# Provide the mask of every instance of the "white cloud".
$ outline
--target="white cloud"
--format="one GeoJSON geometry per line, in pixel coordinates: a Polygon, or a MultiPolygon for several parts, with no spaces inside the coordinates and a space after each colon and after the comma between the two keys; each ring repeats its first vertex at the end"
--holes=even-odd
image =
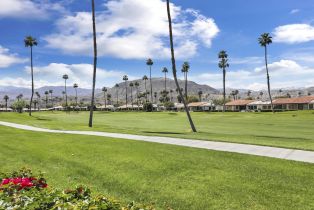
{"type": "Polygon", "coordinates": [[[28,59],[20,58],[18,55],[10,53],[9,50],[10,49],[5,48],[0,45],[0,68],[6,68],[12,65],[26,62],[27,60],[28,59]]]}
{"type": "MultiPolygon", "coordinates": [[[[96,18],[97,26],[98,49],[100,56],[111,56],[126,59],[141,59],[149,57],[158,58],[166,58],[170,57],[168,31],[168,24],[165,1],[159,0],[110,0],[104,4],[105,8],[103,11],[99,11],[96,18]]],[[[196,54],[200,44],[210,48],[213,39],[218,35],[219,29],[213,19],[205,17],[197,11],[190,9],[185,10],[178,6],[171,4],[174,33],[175,38],[176,54],[178,58],[189,58],[196,54]]],[[[63,52],[69,54],[92,55],[92,31],[91,14],[88,12],[79,12],[74,15],[67,16],[57,21],[57,25],[58,33],[47,36],[44,38],[48,43],[48,47],[59,49],[63,52]]]]}
{"type": "MultiPolygon", "coordinates": [[[[56,63],[50,63],[49,65],[45,66],[38,67],[34,67],[34,75],[35,79],[40,78],[44,81],[49,81],[48,83],[55,86],[63,85],[64,81],[61,77],[65,74],[68,74],[69,78],[68,82],[69,84],[78,83],[80,87],[87,88],[92,88],[92,81],[93,65],[89,64],[74,64],[68,65],[70,64],[56,63]]],[[[122,81],[122,78],[125,72],[113,70],[107,70],[99,68],[97,70],[97,81],[96,86],[100,87],[104,86],[109,87],[113,86],[117,81],[122,81]]],[[[45,82],[35,82],[36,88],[46,86],[45,82]]],[[[30,67],[26,66],[25,71],[30,75],[30,67]]],[[[22,84],[28,87],[30,86],[30,81],[26,80],[29,82],[22,84]]],[[[134,79],[134,77],[129,76],[130,79],[134,79]]]]}
{"type": "MultiPolygon", "coordinates": [[[[280,61],[269,64],[269,69],[271,84],[271,88],[275,88],[277,89],[281,88],[298,87],[308,87],[313,86],[314,82],[314,68],[303,66],[292,60],[280,60],[280,61]]],[[[266,71],[264,66],[256,68],[252,70],[247,70],[227,71],[227,75],[226,79],[227,87],[233,88],[244,89],[259,90],[267,88],[266,77],[266,71]]],[[[216,88],[222,88],[222,73],[204,73],[206,74],[194,75],[190,75],[189,78],[199,83],[207,84],[216,88]]]]}
{"type": "Polygon", "coordinates": [[[40,1],[36,0],[1,0],[0,3],[0,18],[3,17],[27,18],[32,19],[44,19],[50,16],[50,11],[66,12],[63,6],[59,3],[52,3],[48,0],[44,0],[40,1]]]}
{"type": "Polygon", "coordinates": [[[300,10],[298,9],[294,9],[290,11],[290,14],[295,14],[300,12],[300,10]]]}
{"type": "Polygon", "coordinates": [[[292,44],[297,43],[301,43],[305,42],[312,41],[314,40],[314,27],[308,24],[292,24],[288,25],[280,26],[274,29],[274,40],[275,42],[292,44]]]}

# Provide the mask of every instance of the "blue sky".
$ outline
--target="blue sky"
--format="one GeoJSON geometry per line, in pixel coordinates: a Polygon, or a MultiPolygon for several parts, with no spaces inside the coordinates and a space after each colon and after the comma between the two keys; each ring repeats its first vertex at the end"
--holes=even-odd
{"type": "MultiPolygon", "coordinates": [[[[266,89],[266,81],[263,54],[263,50],[258,44],[257,39],[262,32],[269,32],[274,38],[274,43],[269,46],[269,59],[272,88],[306,87],[314,86],[314,5],[312,0],[305,0],[299,1],[291,0],[261,1],[234,0],[228,2],[216,0],[207,1],[201,0],[177,0],[172,2],[172,10],[174,22],[175,42],[178,70],[184,61],[189,61],[191,65],[189,76],[191,80],[218,88],[222,86],[222,74],[217,65],[217,54],[222,49],[228,51],[230,66],[227,75],[227,87],[257,90],[266,89]]],[[[0,4],[0,24],[2,28],[0,38],[0,86],[30,87],[29,60],[29,49],[24,47],[23,40],[26,35],[31,35],[37,38],[39,44],[34,50],[35,82],[36,87],[48,85],[62,85],[62,74],[67,73],[70,77],[70,83],[78,82],[81,87],[90,87],[92,71],[92,44],[91,5],[89,0],[2,0],[0,4]]],[[[99,59],[97,87],[110,86],[122,81],[122,75],[127,74],[130,79],[140,78],[149,72],[144,61],[150,56],[154,61],[153,76],[158,77],[162,76],[161,70],[165,65],[170,70],[170,57],[167,26],[166,5],[163,0],[96,0],[99,59]]]]}

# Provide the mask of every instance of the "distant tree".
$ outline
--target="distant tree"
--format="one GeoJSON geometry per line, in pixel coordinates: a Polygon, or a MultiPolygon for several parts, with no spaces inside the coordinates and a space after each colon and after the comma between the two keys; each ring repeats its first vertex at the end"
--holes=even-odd
{"type": "Polygon", "coordinates": [[[288,93],[286,94],[287,98],[291,98],[291,97],[290,93],[288,93]]]}
{"type": "Polygon", "coordinates": [[[185,98],[187,101],[188,97],[188,90],[187,83],[188,81],[187,76],[190,68],[190,64],[188,62],[184,62],[182,66],[182,73],[184,73],[185,85],[185,98]]]}
{"type": "Polygon", "coordinates": [[[299,91],[298,93],[298,97],[301,97],[302,96],[302,92],[299,91]]]}
{"type": "Polygon", "coordinates": [[[107,98],[108,104],[112,105],[111,104],[111,100],[112,96],[111,94],[107,94],[107,98]]]}
{"type": "Polygon", "coordinates": [[[174,90],[170,89],[170,101],[173,102],[173,91],[174,90]]]}
{"type": "Polygon", "coordinates": [[[260,45],[263,47],[264,47],[265,53],[265,62],[267,78],[267,82],[269,98],[270,98],[272,112],[274,113],[274,109],[273,104],[271,93],[270,84],[270,80],[268,67],[267,52],[267,45],[271,44],[272,42],[272,37],[268,34],[270,33],[263,33],[258,40],[260,45]]]}
{"type": "Polygon", "coordinates": [[[199,92],[198,90],[198,95],[200,103],[202,100],[202,96],[203,92],[200,90],[199,92]]]}
{"type": "MultiPolygon", "coordinates": [[[[219,60],[220,58],[219,63],[218,65],[220,69],[221,68],[223,72],[223,100],[226,101],[226,90],[225,86],[226,74],[226,68],[230,67],[229,66],[228,61],[228,55],[226,51],[223,50],[219,52],[218,56],[219,60]]],[[[225,102],[223,105],[223,112],[225,112],[225,102]]]]}
{"type": "Polygon", "coordinates": [[[36,39],[31,36],[27,36],[24,40],[25,47],[30,47],[31,59],[31,75],[32,87],[32,91],[31,96],[30,103],[29,107],[30,105],[29,116],[33,115],[32,114],[32,105],[34,93],[34,82],[33,65],[33,46],[37,46],[37,44],[38,44],[36,39]]]}
{"type": "Polygon", "coordinates": [[[53,100],[53,95],[52,97],[53,91],[54,90],[49,90],[50,98],[52,107],[54,107],[53,100]]]}
{"type": "MultiPolygon", "coordinates": [[[[150,57],[148,60],[147,58],[146,65],[150,66],[149,67],[150,77],[150,92],[152,93],[153,92],[152,81],[152,77],[151,73],[152,69],[153,61],[150,57]]],[[[153,101],[153,97],[151,93],[151,103],[153,101]]]]}
{"type": "Polygon", "coordinates": [[[64,91],[62,91],[62,93],[63,99],[62,97],[63,101],[65,100],[65,96],[66,92],[64,91]]]}
{"type": "Polygon", "coordinates": [[[37,96],[38,106],[38,112],[40,109],[41,104],[40,106],[41,103],[41,99],[40,101],[41,97],[41,96],[39,92],[35,92],[36,96],[37,96]]]}
{"type": "Polygon", "coordinates": [[[129,76],[125,75],[124,74],[123,79],[125,83],[126,97],[126,110],[127,108],[128,97],[127,93],[128,91],[127,90],[128,84],[127,86],[128,77],[129,76]]]}
{"type": "Polygon", "coordinates": [[[66,82],[69,78],[67,74],[64,74],[62,78],[65,80],[65,87],[64,85],[65,91],[64,89],[65,95],[65,103],[66,107],[68,107],[67,92],[67,83],[66,82]]]}
{"type": "Polygon", "coordinates": [[[247,92],[247,97],[250,98],[252,93],[249,89],[247,92]]]}
{"type": "Polygon", "coordinates": [[[187,115],[191,128],[193,132],[197,132],[190,114],[189,110],[185,101],[177,79],[177,73],[175,57],[174,50],[173,37],[172,26],[172,22],[170,8],[170,0],[168,0],[166,1],[167,7],[167,12],[169,27],[169,33],[170,47],[171,53],[172,69],[174,80],[177,88],[179,92],[180,98],[182,98],[182,101],[184,105],[185,111],[187,115]]]}
{"type": "Polygon", "coordinates": [[[239,90],[235,90],[234,92],[235,94],[235,99],[237,100],[241,98],[238,96],[239,94],[239,90]]]}
{"type": "Polygon", "coordinates": [[[34,110],[38,109],[37,108],[38,102],[36,99],[33,101],[34,106],[34,110]]]}
{"type": "Polygon", "coordinates": [[[262,91],[259,93],[261,100],[262,98],[264,93],[262,91]]]}
{"type": "Polygon", "coordinates": [[[134,84],[132,81],[129,85],[131,90],[131,103],[133,109],[133,90],[134,84]]]}
{"type": "Polygon", "coordinates": [[[143,80],[144,80],[145,87],[145,91],[146,103],[148,99],[147,98],[147,87],[146,82],[148,79],[148,78],[145,74],[142,79],[143,80]]]}
{"type": "Polygon", "coordinates": [[[26,103],[25,101],[20,99],[21,100],[16,101],[12,104],[12,108],[17,111],[17,112],[22,113],[24,108],[26,107],[26,103]]]}
{"type": "Polygon", "coordinates": [[[167,81],[167,76],[168,70],[165,66],[162,70],[162,74],[163,72],[165,76],[164,79],[165,77],[165,83],[164,86],[165,84],[165,89],[163,90],[167,91],[167,83],[166,85],[167,81]]]}
{"type": "Polygon", "coordinates": [[[8,104],[9,96],[7,95],[5,95],[3,99],[5,100],[5,108],[7,112],[8,104]]]}
{"type": "Polygon", "coordinates": [[[107,101],[106,103],[107,99],[107,95],[106,97],[107,93],[107,91],[108,91],[106,87],[104,87],[103,86],[102,91],[104,95],[104,99],[105,109],[107,105],[107,101]]]}
{"type": "Polygon", "coordinates": [[[137,106],[139,106],[139,86],[140,86],[139,82],[135,82],[135,84],[134,84],[136,88],[136,94],[137,102],[137,106]]]}
{"type": "Polygon", "coordinates": [[[19,101],[23,98],[23,94],[20,94],[16,97],[17,99],[19,101]]]}
{"type": "Polygon", "coordinates": [[[79,87],[77,83],[75,83],[74,82],[73,87],[75,90],[75,101],[76,101],[75,105],[77,108],[78,104],[78,99],[77,88],[79,87]]]}
{"type": "Polygon", "coordinates": [[[116,103],[118,107],[119,101],[119,84],[115,84],[116,92],[116,103]]]}
{"type": "Polygon", "coordinates": [[[155,102],[157,105],[157,94],[159,93],[155,92],[154,93],[155,102]]]}
{"type": "Polygon", "coordinates": [[[44,93],[46,97],[45,104],[46,102],[46,108],[48,108],[48,99],[49,91],[45,91],[44,93]]]}

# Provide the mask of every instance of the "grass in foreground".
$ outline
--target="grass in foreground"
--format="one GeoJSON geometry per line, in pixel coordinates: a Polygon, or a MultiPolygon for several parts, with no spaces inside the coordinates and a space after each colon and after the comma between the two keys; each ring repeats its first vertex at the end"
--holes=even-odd
{"type": "Polygon", "coordinates": [[[68,114],[63,112],[47,112],[33,113],[34,117],[29,117],[26,113],[22,114],[14,113],[0,113],[0,120],[25,124],[41,127],[64,130],[93,130],[109,132],[125,133],[145,135],[166,136],[206,140],[224,141],[251,144],[272,146],[310,150],[314,150],[314,111],[298,111],[300,112],[266,113],[192,113],[193,118],[199,133],[191,132],[185,113],[176,113],[166,112],[160,113],[126,112],[118,112],[114,113],[110,112],[95,112],[94,128],[90,129],[87,125],[88,121],[88,112],[72,112],[68,114]]]}
{"type": "Polygon", "coordinates": [[[314,191],[314,165],[303,163],[245,155],[188,148],[166,145],[115,139],[74,135],[69,135],[38,133],[7,128],[0,126],[0,159],[1,171],[10,171],[26,166],[30,167],[34,170],[44,170],[49,183],[60,188],[72,187],[78,184],[86,184],[97,192],[107,194],[119,198],[124,202],[135,200],[142,203],[154,202],[158,209],[168,206],[178,209],[198,210],[205,209],[314,209],[314,203],[313,197],[314,191]]]}

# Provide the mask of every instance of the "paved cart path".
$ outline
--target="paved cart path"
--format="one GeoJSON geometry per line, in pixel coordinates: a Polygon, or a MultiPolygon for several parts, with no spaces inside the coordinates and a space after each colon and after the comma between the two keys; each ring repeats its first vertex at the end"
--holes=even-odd
{"type": "Polygon", "coordinates": [[[20,129],[38,132],[43,132],[54,133],[83,135],[98,136],[132,140],[150,142],[166,144],[197,148],[220,151],[230,152],[253,155],[276,158],[290,160],[312,163],[314,163],[314,152],[310,151],[297,150],[293,149],[278,148],[274,147],[262,146],[243,144],[222,142],[206,141],[199,140],[185,139],[166,137],[147,136],[127,134],[111,133],[104,132],[86,131],[74,131],[54,130],[41,128],[19,124],[0,121],[0,125],[20,129]]]}

